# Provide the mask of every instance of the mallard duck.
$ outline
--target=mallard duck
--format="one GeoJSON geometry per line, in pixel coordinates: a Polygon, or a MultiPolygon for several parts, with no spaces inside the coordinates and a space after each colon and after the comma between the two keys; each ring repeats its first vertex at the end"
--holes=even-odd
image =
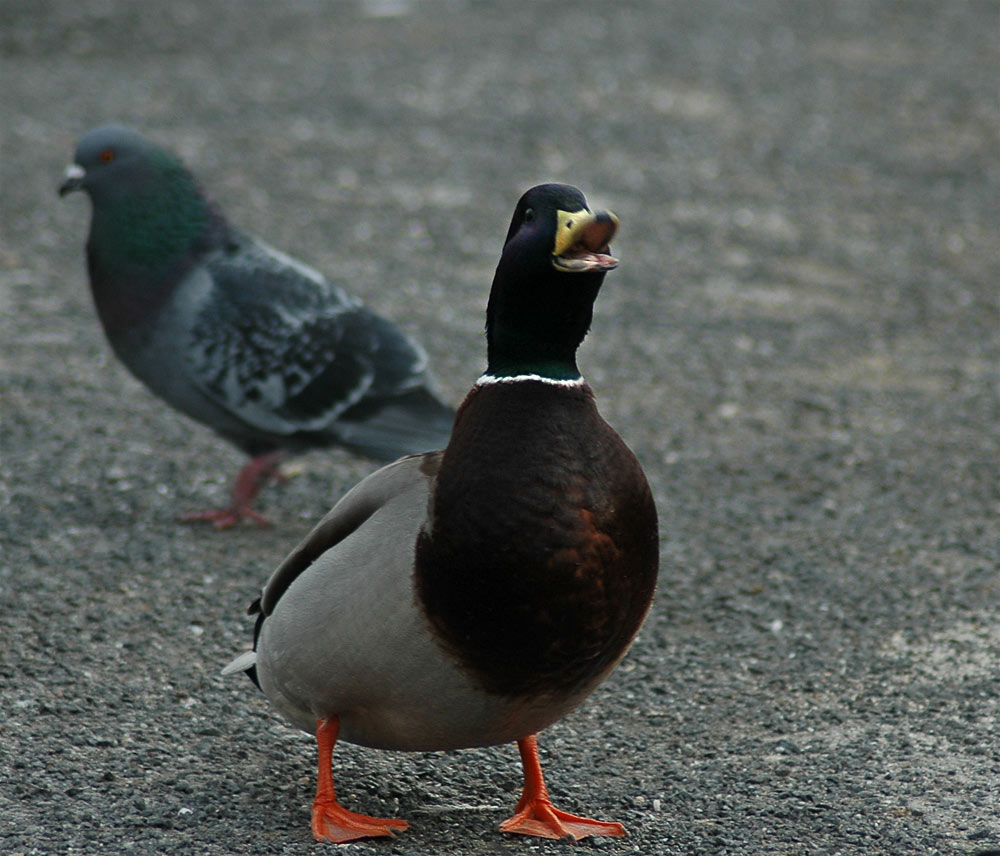
{"type": "Polygon", "coordinates": [[[619,224],[613,213],[590,210],[582,193],[571,186],[548,184],[529,189],[517,204],[490,293],[486,322],[488,365],[461,405],[446,450],[403,458],[370,475],[347,493],[276,570],[250,611],[258,613],[254,650],[236,659],[226,671],[246,670],[288,722],[317,736],[320,775],[311,817],[315,839],[340,842],[404,830],[406,821],[360,816],[337,803],[330,761],[337,738],[369,747],[424,751],[478,747],[517,741],[524,769],[523,796],[500,830],[550,838],[625,835],[621,824],[573,816],[551,805],[539,762],[536,734],[574,709],[604,680],[625,654],[651,605],[658,568],[657,516],[646,478],[634,454],[598,413],[592,392],[577,369],[576,352],[591,324],[593,305],[606,273],[618,265],[608,246],[619,224]]]}

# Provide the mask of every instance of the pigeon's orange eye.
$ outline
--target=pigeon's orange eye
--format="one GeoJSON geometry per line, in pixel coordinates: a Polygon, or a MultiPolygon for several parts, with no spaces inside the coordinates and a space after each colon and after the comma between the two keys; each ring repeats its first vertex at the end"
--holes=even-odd
{"type": "Polygon", "coordinates": [[[102,163],[109,163],[113,161],[115,157],[115,153],[112,149],[108,148],[100,152],[99,158],[102,163]]]}

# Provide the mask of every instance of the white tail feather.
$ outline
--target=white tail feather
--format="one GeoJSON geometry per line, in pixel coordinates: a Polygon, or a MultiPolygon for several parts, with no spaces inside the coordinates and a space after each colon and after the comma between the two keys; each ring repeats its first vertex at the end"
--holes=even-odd
{"type": "Polygon", "coordinates": [[[222,675],[229,675],[237,672],[241,672],[245,671],[252,666],[256,665],[257,659],[256,651],[248,651],[239,655],[220,671],[222,675]]]}

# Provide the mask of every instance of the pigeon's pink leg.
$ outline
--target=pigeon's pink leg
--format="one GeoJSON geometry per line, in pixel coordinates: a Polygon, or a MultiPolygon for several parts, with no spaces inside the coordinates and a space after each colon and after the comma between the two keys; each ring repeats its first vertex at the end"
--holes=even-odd
{"type": "Polygon", "coordinates": [[[282,477],[277,467],[285,454],[281,449],[251,459],[241,470],[234,485],[229,508],[186,513],[181,518],[185,521],[209,521],[218,529],[229,528],[239,523],[245,516],[263,527],[271,524],[262,514],[252,509],[251,504],[264,481],[272,477],[279,481],[282,477]]]}

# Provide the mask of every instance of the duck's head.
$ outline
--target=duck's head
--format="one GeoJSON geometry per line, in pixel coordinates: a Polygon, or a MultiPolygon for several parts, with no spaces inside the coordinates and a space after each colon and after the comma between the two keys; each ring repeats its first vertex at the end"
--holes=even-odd
{"type": "Polygon", "coordinates": [[[617,229],[619,219],[609,211],[591,211],[581,191],[569,185],[543,184],[526,191],[517,204],[493,282],[487,309],[488,374],[496,378],[531,375],[557,380],[579,380],[575,354],[590,327],[594,301],[607,271],[614,269],[619,261],[610,254],[609,244],[617,229]]]}

